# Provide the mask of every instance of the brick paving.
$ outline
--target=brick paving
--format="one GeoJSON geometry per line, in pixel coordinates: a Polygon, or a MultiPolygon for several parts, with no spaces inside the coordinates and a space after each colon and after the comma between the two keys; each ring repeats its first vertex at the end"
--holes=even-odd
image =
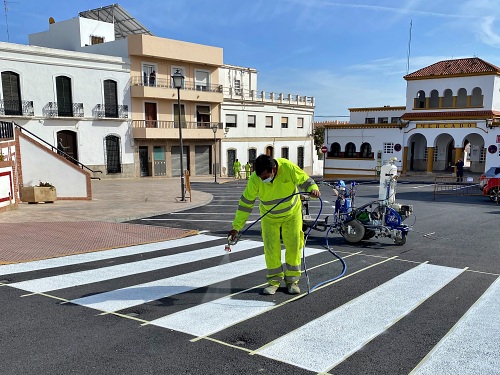
{"type": "Polygon", "coordinates": [[[171,228],[129,224],[92,221],[82,222],[33,222],[20,224],[0,224],[0,264],[5,264],[29,261],[56,257],[73,254],[89,252],[162,241],[184,237],[195,234],[195,231],[171,228]]]}
{"type": "MultiPolygon", "coordinates": [[[[126,221],[183,210],[207,204],[212,198],[212,194],[196,191],[192,191],[192,201],[178,202],[180,187],[179,178],[142,178],[130,179],[92,181],[93,201],[57,201],[51,204],[34,204],[20,203],[17,209],[0,213],[0,264],[16,263],[129,246],[176,239],[195,234],[197,232],[181,229],[122,223],[126,221]]],[[[196,181],[211,182],[213,177],[199,177],[196,181]]]]}

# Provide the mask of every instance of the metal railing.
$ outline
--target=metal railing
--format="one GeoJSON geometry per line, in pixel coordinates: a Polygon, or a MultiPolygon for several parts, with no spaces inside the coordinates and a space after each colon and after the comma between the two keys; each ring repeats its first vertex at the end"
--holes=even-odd
{"type": "MultiPolygon", "coordinates": [[[[135,76],[130,78],[130,86],[147,86],[152,87],[163,88],[176,89],[173,85],[171,78],[157,78],[153,81],[139,76],[135,76]]],[[[218,84],[204,84],[199,82],[189,81],[185,81],[182,90],[204,91],[209,92],[214,92],[223,93],[223,86],[218,84]]]]}
{"type": "Polygon", "coordinates": [[[288,94],[251,90],[236,89],[229,87],[224,89],[224,98],[258,102],[265,102],[291,105],[314,106],[314,97],[296,95],[294,94],[288,94]]]}
{"type": "MultiPolygon", "coordinates": [[[[132,128],[151,128],[170,129],[179,128],[179,124],[178,121],[171,121],[149,120],[132,120],[132,128]]],[[[218,122],[195,122],[181,121],[182,128],[193,129],[211,129],[215,126],[219,129],[223,129],[223,124],[218,122]]]]}
{"type": "Polygon", "coordinates": [[[59,106],[57,102],[48,102],[48,104],[43,108],[43,112],[45,116],[50,117],[84,117],[84,108],[83,103],[73,103],[70,105],[59,106]]]}
{"type": "Polygon", "coordinates": [[[128,119],[128,105],[113,105],[97,104],[93,111],[93,118],[111,118],[128,119]]]}
{"type": "Polygon", "coordinates": [[[479,187],[479,182],[478,178],[473,177],[439,176],[435,176],[434,187],[433,199],[435,200],[437,195],[469,196],[483,195],[483,194],[479,187]]]}
{"type": "Polygon", "coordinates": [[[34,112],[33,101],[19,100],[0,100],[0,115],[15,116],[34,116],[34,112]]]}
{"type": "MultiPolygon", "coordinates": [[[[19,129],[20,131],[28,134],[35,139],[40,143],[45,145],[49,147],[52,151],[57,153],[81,168],[89,171],[93,173],[103,173],[99,170],[93,170],[77,160],[62,150],[57,147],[52,145],[46,141],[36,135],[25,128],[14,122],[13,125],[19,129]]],[[[100,180],[100,178],[91,176],[91,179],[96,179],[100,180]]]]}

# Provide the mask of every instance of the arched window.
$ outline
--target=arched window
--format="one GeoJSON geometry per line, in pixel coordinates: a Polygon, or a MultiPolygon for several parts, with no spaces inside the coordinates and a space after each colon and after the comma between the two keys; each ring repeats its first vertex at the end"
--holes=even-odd
{"type": "Polygon", "coordinates": [[[354,143],[351,142],[346,145],[345,150],[344,157],[348,158],[352,158],[356,156],[356,148],[354,144],[354,143]]]}
{"type": "Polygon", "coordinates": [[[368,143],[363,143],[360,148],[360,157],[365,158],[369,158],[373,157],[371,145],[368,143]]]}
{"type": "Polygon", "coordinates": [[[22,115],[22,107],[20,91],[19,75],[13,72],[9,71],[3,71],[1,74],[3,96],[4,114],[7,115],[22,115]]]}
{"type": "Polygon", "coordinates": [[[303,146],[299,146],[298,148],[297,146],[297,165],[302,169],[304,169],[304,148],[303,146]]]}
{"type": "Polygon", "coordinates": [[[477,107],[481,106],[482,108],[483,104],[483,99],[482,92],[481,88],[477,87],[476,87],[472,90],[471,105],[473,106],[477,106],[477,107]]]}
{"type": "Polygon", "coordinates": [[[445,89],[444,92],[442,104],[443,107],[449,108],[453,107],[453,94],[451,89],[445,89]]]}
{"type": "Polygon", "coordinates": [[[105,118],[118,118],[118,111],[117,88],[117,82],[112,80],[105,80],[103,84],[104,86],[104,102],[105,118]]]}
{"type": "Polygon", "coordinates": [[[282,147],[281,150],[281,157],[287,159],[289,159],[289,148],[287,147],[282,147]]]}
{"type": "Polygon", "coordinates": [[[426,106],[426,101],[425,92],[421,90],[417,93],[416,108],[425,108],[426,106]]]}
{"type": "Polygon", "coordinates": [[[57,99],[58,117],[73,117],[73,107],[71,85],[71,78],[63,76],[57,76],[56,79],[56,89],[57,99]]]}
{"type": "Polygon", "coordinates": [[[330,148],[330,155],[328,156],[334,157],[338,157],[340,156],[341,148],[340,144],[336,142],[333,142],[330,148]]]}
{"type": "Polygon", "coordinates": [[[465,88],[461,88],[458,90],[457,97],[457,107],[466,107],[467,105],[467,92],[465,88]]]}
{"type": "Polygon", "coordinates": [[[106,169],[108,174],[113,173],[121,173],[121,166],[120,143],[120,137],[113,135],[109,135],[105,137],[105,149],[106,169]]]}
{"type": "Polygon", "coordinates": [[[430,93],[429,108],[438,108],[439,106],[439,94],[437,90],[432,90],[430,93]]]}
{"type": "Polygon", "coordinates": [[[257,158],[257,150],[254,148],[249,148],[248,151],[248,159],[249,163],[253,166],[254,163],[256,158],[257,158]]]}

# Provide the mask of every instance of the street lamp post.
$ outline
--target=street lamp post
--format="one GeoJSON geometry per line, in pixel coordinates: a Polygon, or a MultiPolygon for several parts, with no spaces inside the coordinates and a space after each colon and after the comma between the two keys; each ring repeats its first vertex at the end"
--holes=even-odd
{"type": "Polygon", "coordinates": [[[183,160],[183,149],[182,132],[181,113],[180,94],[180,90],[183,86],[185,76],[184,78],[179,69],[176,69],[176,72],[171,76],[173,81],[173,86],[177,89],[178,95],[178,123],[179,129],[180,151],[180,166],[181,188],[181,201],[185,203],[185,186],[183,160]]]}
{"type": "Polygon", "coordinates": [[[216,138],[216,133],[218,129],[218,125],[216,124],[211,127],[213,131],[214,135],[214,183],[217,183],[217,155],[216,138]]]}

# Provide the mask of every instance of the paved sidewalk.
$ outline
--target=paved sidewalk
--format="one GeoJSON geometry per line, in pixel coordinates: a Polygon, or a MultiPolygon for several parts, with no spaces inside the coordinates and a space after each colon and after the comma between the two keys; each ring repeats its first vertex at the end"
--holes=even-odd
{"type": "MultiPolygon", "coordinates": [[[[212,194],[192,190],[192,201],[178,202],[181,190],[180,178],[135,178],[137,179],[92,180],[93,201],[67,201],[63,200],[45,204],[34,204],[20,203],[18,209],[0,213],[0,264],[23,262],[60,256],[175,239],[194,234],[196,232],[186,230],[146,225],[124,224],[124,221],[173,212],[207,204],[212,200],[212,194]]],[[[213,182],[213,176],[192,178],[191,182],[200,181],[213,182]]],[[[219,179],[221,183],[229,180],[219,179]]]]}

